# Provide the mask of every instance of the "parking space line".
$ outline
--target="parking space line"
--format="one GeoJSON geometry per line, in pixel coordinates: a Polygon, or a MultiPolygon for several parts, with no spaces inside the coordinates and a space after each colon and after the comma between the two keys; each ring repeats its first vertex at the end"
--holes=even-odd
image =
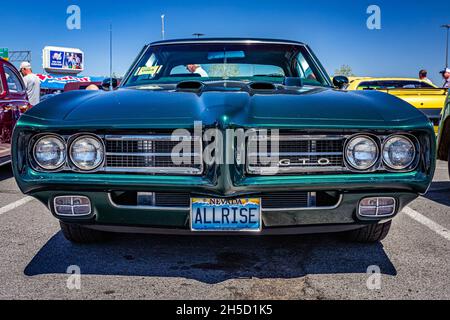
{"type": "Polygon", "coordinates": [[[450,241],[450,231],[447,229],[428,218],[416,211],[408,207],[407,207],[403,209],[403,213],[404,213],[414,220],[420,223],[444,238],[450,241]]]}
{"type": "Polygon", "coordinates": [[[4,214],[17,208],[35,199],[31,197],[26,197],[10,204],[0,208],[0,215],[4,214]]]}

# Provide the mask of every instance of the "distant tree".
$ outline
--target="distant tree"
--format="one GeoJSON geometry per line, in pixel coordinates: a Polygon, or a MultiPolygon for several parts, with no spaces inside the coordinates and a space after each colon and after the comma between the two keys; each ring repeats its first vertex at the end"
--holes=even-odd
{"type": "Polygon", "coordinates": [[[335,76],[341,75],[342,76],[350,77],[355,76],[353,73],[352,68],[348,65],[342,65],[340,68],[335,70],[335,76]]]}
{"type": "Polygon", "coordinates": [[[209,68],[209,76],[212,77],[221,77],[219,78],[235,77],[239,76],[240,73],[239,66],[234,64],[226,64],[228,65],[222,64],[216,64],[218,65],[214,65],[209,68]]]}

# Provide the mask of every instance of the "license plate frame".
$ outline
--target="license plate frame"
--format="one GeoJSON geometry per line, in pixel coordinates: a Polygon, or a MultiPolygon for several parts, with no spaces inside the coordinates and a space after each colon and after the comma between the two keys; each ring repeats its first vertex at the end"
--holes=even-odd
{"type": "Polygon", "coordinates": [[[200,232],[217,233],[221,232],[240,233],[258,233],[262,232],[263,221],[262,217],[261,198],[256,198],[252,197],[242,198],[227,199],[204,197],[194,197],[190,199],[190,230],[193,232],[200,232]],[[204,211],[200,211],[201,216],[205,220],[200,224],[198,224],[198,208],[203,208],[210,209],[214,208],[220,210],[220,221],[215,221],[215,209],[210,223],[206,223],[208,214],[204,211]],[[237,218],[235,214],[238,209],[239,211],[239,216],[242,218],[240,209],[246,208],[246,207],[255,209],[257,213],[256,219],[253,223],[250,216],[251,210],[246,217],[247,222],[236,221],[237,218]],[[224,211],[219,208],[228,208],[230,214],[232,219],[228,220],[229,224],[224,224],[224,211]],[[234,207],[238,208],[235,210],[231,209],[234,207]],[[229,223],[235,221],[238,222],[236,223],[229,223]]]}

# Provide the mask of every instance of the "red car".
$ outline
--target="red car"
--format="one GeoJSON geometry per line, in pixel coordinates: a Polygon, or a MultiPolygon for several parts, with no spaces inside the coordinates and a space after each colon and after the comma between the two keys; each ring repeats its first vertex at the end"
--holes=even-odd
{"type": "Polygon", "coordinates": [[[11,137],[13,129],[18,119],[30,106],[28,102],[25,86],[21,76],[15,67],[10,63],[0,58],[0,166],[7,163],[11,160],[11,137]]]}

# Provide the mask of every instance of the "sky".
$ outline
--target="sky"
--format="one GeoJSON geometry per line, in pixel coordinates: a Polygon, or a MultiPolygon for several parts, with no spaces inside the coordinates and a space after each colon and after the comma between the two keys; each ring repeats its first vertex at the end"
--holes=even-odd
{"type": "Polygon", "coordinates": [[[450,1],[440,0],[421,1],[417,0],[313,0],[235,0],[221,1],[209,0],[183,1],[179,0],[107,1],[66,0],[62,1],[39,0],[22,0],[2,2],[1,21],[3,26],[0,46],[15,50],[31,50],[34,72],[42,72],[42,49],[46,46],[64,46],[82,49],[85,54],[85,71],[83,75],[98,76],[109,75],[109,24],[113,25],[114,36],[113,53],[114,72],[118,75],[123,75],[144,45],[161,39],[161,14],[165,15],[166,39],[189,38],[194,33],[204,33],[208,37],[256,37],[296,40],[308,43],[331,75],[342,65],[350,65],[354,74],[360,76],[380,76],[417,77],[418,71],[423,68],[428,69],[430,78],[440,85],[442,81],[438,72],[445,67],[445,30],[439,27],[443,24],[450,24],[450,1]],[[81,10],[81,30],[69,30],[65,24],[69,16],[66,12],[69,5],[78,5],[81,10]],[[378,5],[381,10],[381,30],[368,30],[366,23],[370,15],[366,12],[369,5],[378,5]]]}

